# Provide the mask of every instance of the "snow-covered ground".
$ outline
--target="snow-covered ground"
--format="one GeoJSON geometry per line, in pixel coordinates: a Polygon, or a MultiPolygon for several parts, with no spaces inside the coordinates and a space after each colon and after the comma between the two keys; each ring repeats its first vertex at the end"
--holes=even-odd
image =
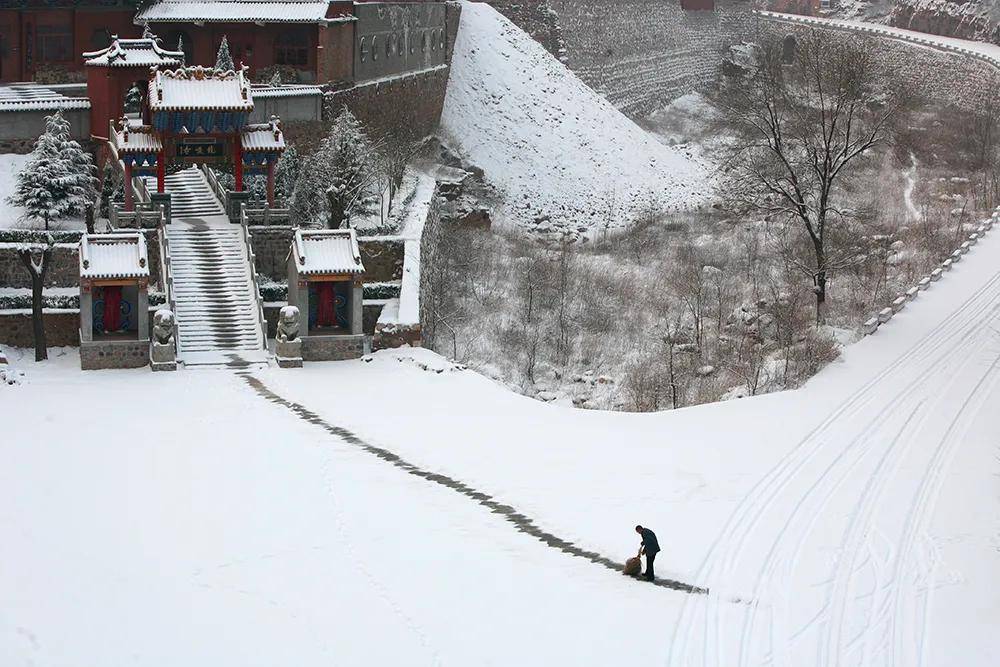
{"type": "Polygon", "coordinates": [[[27,373],[19,386],[0,386],[3,437],[0,441],[0,664],[339,664],[421,664],[922,665],[995,665],[999,659],[1000,500],[997,496],[1000,360],[1000,235],[992,235],[879,332],[857,344],[800,391],[648,415],[578,411],[532,401],[424,350],[382,352],[367,360],[258,371],[259,392],[242,376],[218,370],[155,375],[145,370],[80,373],[72,350],[36,366],[16,350],[11,361],[27,373]],[[650,525],[661,537],[657,574],[712,590],[706,596],[637,583],[572,552],[568,544],[621,560],[635,549],[634,523],[650,525]],[[558,539],[546,542],[518,530],[517,514],[558,539]]]}
{"type": "Polygon", "coordinates": [[[703,203],[712,191],[707,165],[679,149],[661,144],[589,87],[525,33],[487,4],[464,3],[441,126],[445,137],[464,158],[484,170],[488,180],[506,194],[507,206],[498,218],[541,232],[571,231],[575,233],[630,225],[638,208],[649,207],[651,201],[664,210],[703,203]]]}

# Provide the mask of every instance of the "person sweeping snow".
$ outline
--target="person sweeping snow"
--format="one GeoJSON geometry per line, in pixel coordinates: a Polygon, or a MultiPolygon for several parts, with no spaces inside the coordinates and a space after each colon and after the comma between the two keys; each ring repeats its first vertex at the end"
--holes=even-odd
{"type": "Polygon", "coordinates": [[[635,526],[636,533],[640,534],[642,540],[639,552],[639,555],[646,554],[646,571],[642,576],[649,581],[654,581],[654,560],[656,555],[660,550],[655,533],[651,530],[640,525],[635,526]]]}

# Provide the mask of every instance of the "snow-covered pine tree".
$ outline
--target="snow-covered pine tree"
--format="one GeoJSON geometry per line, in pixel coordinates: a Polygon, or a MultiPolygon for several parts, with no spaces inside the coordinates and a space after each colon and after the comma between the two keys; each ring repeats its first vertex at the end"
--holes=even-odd
{"type": "Polygon", "coordinates": [[[109,209],[114,202],[124,202],[124,183],[120,173],[113,169],[109,159],[104,167],[100,200],[99,216],[103,218],[110,218],[110,213],[109,209]]]}
{"type": "Polygon", "coordinates": [[[280,72],[276,70],[271,78],[268,83],[269,86],[276,87],[281,87],[282,83],[280,72]]]}
{"type": "Polygon", "coordinates": [[[133,84],[126,93],[125,100],[125,113],[137,113],[141,110],[142,104],[142,92],[138,85],[133,84]]]}
{"type": "Polygon", "coordinates": [[[227,37],[224,34],[217,53],[217,60],[215,65],[215,69],[220,72],[231,71],[235,71],[235,65],[230,50],[227,37]]]}
{"type": "Polygon", "coordinates": [[[155,36],[152,32],[148,22],[143,22],[143,29],[142,38],[146,39],[155,38],[155,36]]]}
{"type": "Polygon", "coordinates": [[[292,198],[292,212],[294,217],[304,223],[313,223],[325,217],[327,227],[338,228],[348,225],[350,216],[370,210],[372,206],[372,190],[378,176],[375,159],[375,149],[356,117],[346,107],[335,120],[328,135],[322,141],[318,150],[302,165],[292,198]]]}
{"type": "Polygon", "coordinates": [[[183,40],[183,36],[179,34],[175,51],[183,53],[184,49],[183,48],[184,45],[183,40]]]}
{"type": "Polygon", "coordinates": [[[282,154],[275,168],[275,195],[276,199],[287,201],[291,199],[300,170],[300,162],[298,152],[294,145],[288,145],[282,154]]]}
{"type": "Polygon", "coordinates": [[[96,198],[96,186],[95,169],[90,155],[71,137],[69,124],[60,110],[46,118],[46,130],[38,139],[28,162],[18,175],[15,189],[7,202],[25,209],[25,217],[44,221],[47,230],[51,221],[82,212],[85,206],[96,198]]]}

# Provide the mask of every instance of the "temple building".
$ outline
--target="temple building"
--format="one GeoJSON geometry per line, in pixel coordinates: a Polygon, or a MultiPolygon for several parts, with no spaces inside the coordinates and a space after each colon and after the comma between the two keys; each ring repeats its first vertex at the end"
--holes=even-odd
{"type": "Polygon", "coordinates": [[[160,36],[162,49],[183,52],[186,63],[214,64],[221,40],[226,36],[234,62],[248,66],[248,74],[254,81],[267,82],[277,73],[283,83],[327,84],[337,86],[439,66],[446,61],[446,4],[439,0],[411,0],[407,2],[388,2],[337,0],[154,0],[146,4],[130,0],[0,0],[0,82],[37,81],[44,83],[82,82],[83,72],[77,54],[105,49],[116,35],[124,39],[140,37],[145,24],[160,36]]]}

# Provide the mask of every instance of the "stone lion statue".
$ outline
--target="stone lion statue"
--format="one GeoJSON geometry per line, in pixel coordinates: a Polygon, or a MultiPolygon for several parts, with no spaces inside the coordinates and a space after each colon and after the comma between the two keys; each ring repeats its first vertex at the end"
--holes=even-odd
{"type": "Polygon", "coordinates": [[[300,312],[297,306],[284,306],[279,312],[279,316],[277,325],[276,340],[283,342],[292,342],[297,340],[299,336],[300,320],[300,312]]]}
{"type": "Polygon", "coordinates": [[[170,309],[159,309],[154,313],[153,324],[153,336],[154,340],[157,344],[166,345],[172,343],[174,335],[175,326],[174,315],[170,309]]]}

